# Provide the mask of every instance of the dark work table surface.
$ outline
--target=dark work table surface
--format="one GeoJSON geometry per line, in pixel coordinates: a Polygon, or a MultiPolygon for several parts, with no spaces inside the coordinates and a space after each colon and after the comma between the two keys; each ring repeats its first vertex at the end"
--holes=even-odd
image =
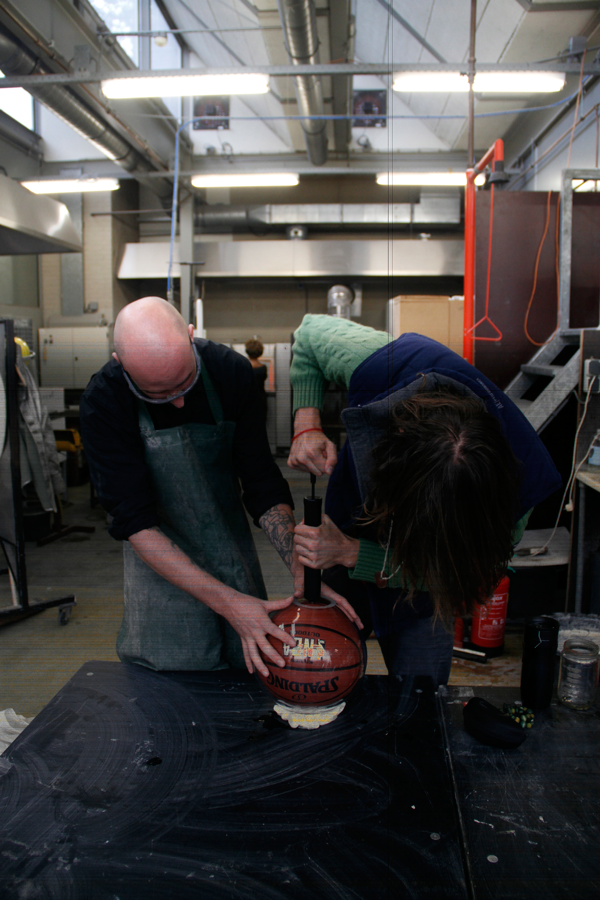
{"type": "Polygon", "coordinates": [[[428,679],[406,679],[401,683],[383,676],[368,676],[337,721],[315,731],[294,731],[272,715],[272,703],[252,677],[244,673],[155,673],[137,666],[92,661],[83,666],[0,758],[0,897],[4,900],[39,898],[46,900],[301,900],[358,900],[362,898],[460,900],[469,897],[460,831],[436,694],[428,679]]]}
{"type": "Polygon", "coordinates": [[[476,694],[502,709],[504,702],[511,703],[520,698],[519,688],[454,686],[441,691],[441,699],[467,851],[467,865],[476,900],[530,900],[554,898],[565,900],[589,900],[600,896],[600,707],[581,712],[567,709],[555,700],[547,710],[537,713],[533,727],[521,747],[508,751],[485,746],[471,738],[463,728],[463,703],[476,694]]]}
{"type": "Polygon", "coordinates": [[[474,692],[498,706],[518,698],[518,689],[451,687],[436,693],[428,679],[367,676],[336,722],[315,731],[293,731],[272,714],[272,702],[246,673],[155,673],[137,666],[95,661],[84,665],[0,758],[0,900],[284,900],[373,900],[538,900],[587,900],[600,895],[600,710],[577,713],[554,704],[538,717],[523,746],[507,752],[478,744],[462,727],[462,705],[474,692]]]}

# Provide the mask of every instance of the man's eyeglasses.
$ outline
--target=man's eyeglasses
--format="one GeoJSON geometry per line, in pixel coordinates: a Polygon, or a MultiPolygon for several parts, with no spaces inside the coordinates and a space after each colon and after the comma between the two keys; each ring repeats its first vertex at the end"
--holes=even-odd
{"type": "Polygon", "coordinates": [[[137,387],[123,367],[122,368],[123,374],[130,390],[137,398],[142,400],[147,403],[156,404],[164,404],[169,403],[184,396],[192,390],[198,382],[201,372],[201,359],[195,344],[192,341],[192,346],[195,358],[196,368],[195,374],[191,383],[188,387],[181,391],[165,398],[157,399],[152,398],[145,394],[137,387]]]}

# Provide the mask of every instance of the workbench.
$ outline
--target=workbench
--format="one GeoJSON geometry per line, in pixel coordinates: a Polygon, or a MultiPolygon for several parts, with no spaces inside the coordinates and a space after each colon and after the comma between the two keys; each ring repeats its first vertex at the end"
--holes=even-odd
{"type": "Polygon", "coordinates": [[[590,569],[593,558],[600,544],[600,467],[585,463],[577,469],[576,477],[579,487],[577,516],[578,520],[577,541],[574,563],[574,611],[577,615],[583,612],[600,613],[600,599],[597,583],[593,585],[590,569]]]}
{"type": "MultiPolygon", "coordinates": [[[[498,897],[504,900],[537,896],[587,900],[600,891],[598,758],[600,751],[598,712],[578,713],[552,707],[519,750],[506,752],[479,745],[462,730],[462,705],[470,688],[450,688],[436,693],[429,679],[367,676],[336,722],[315,731],[293,731],[272,713],[272,703],[252,676],[242,673],[157,673],[132,665],[92,661],[83,666],[0,758],[0,878],[2,900],[41,896],[47,900],[188,900],[270,900],[392,898],[451,900],[498,897]]],[[[514,690],[481,688],[483,696],[516,699],[514,690]]]]}
{"type": "Polygon", "coordinates": [[[600,896],[600,706],[583,712],[567,709],[554,699],[549,709],[537,713],[533,727],[524,743],[517,750],[504,751],[483,745],[469,736],[463,728],[463,704],[473,696],[482,697],[499,708],[520,698],[516,688],[452,686],[443,690],[442,707],[465,843],[468,875],[475,900],[587,900],[600,896]]]}

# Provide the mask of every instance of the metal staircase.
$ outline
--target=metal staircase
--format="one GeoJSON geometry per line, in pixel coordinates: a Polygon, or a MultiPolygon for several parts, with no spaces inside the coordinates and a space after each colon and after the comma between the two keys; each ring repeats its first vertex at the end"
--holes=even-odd
{"type": "Polygon", "coordinates": [[[560,236],[559,333],[545,346],[540,348],[509,385],[505,392],[522,411],[536,430],[540,432],[554,417],[565,403],[571,391],[578,387],[579,381],[581,346],[581,330],[571,327],[571,296],[573,184],[600,180],[600,168],[590,169],[565,169],[562,174],[560,236]]]}
{"type": "Polygon", "coordinates": [[[558,334],[545,346],[540,348],[528,363],[521,366],[521,370],[505,390],[505,394],[519,407],[538,433],[551,421],[565,403],[570,393],[578,387],[580,363],[580,338],[579,333],[558,334]]]}

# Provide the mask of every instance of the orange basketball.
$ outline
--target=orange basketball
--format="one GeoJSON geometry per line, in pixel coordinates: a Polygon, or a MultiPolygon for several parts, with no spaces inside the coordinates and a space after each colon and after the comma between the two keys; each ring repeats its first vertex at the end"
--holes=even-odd
{"type": "Polygon", "coordinates": [[[269,636],[268,641],[285,659],[286,667],[279,667],[268,660],[264,660],[269,672],[268,678],[256,673],[260,681],[276,699],[300,706],[322,706],[334,704],[348,695],[364,673],[364,655],[358,629],[337,606],[333,601],[323,599],[318,603],[308,603],[303,600],[295,600],[288,608],[278,611],[271,619],[280,628],[296,638],[296,647],[291,647],[269,636]]]}

